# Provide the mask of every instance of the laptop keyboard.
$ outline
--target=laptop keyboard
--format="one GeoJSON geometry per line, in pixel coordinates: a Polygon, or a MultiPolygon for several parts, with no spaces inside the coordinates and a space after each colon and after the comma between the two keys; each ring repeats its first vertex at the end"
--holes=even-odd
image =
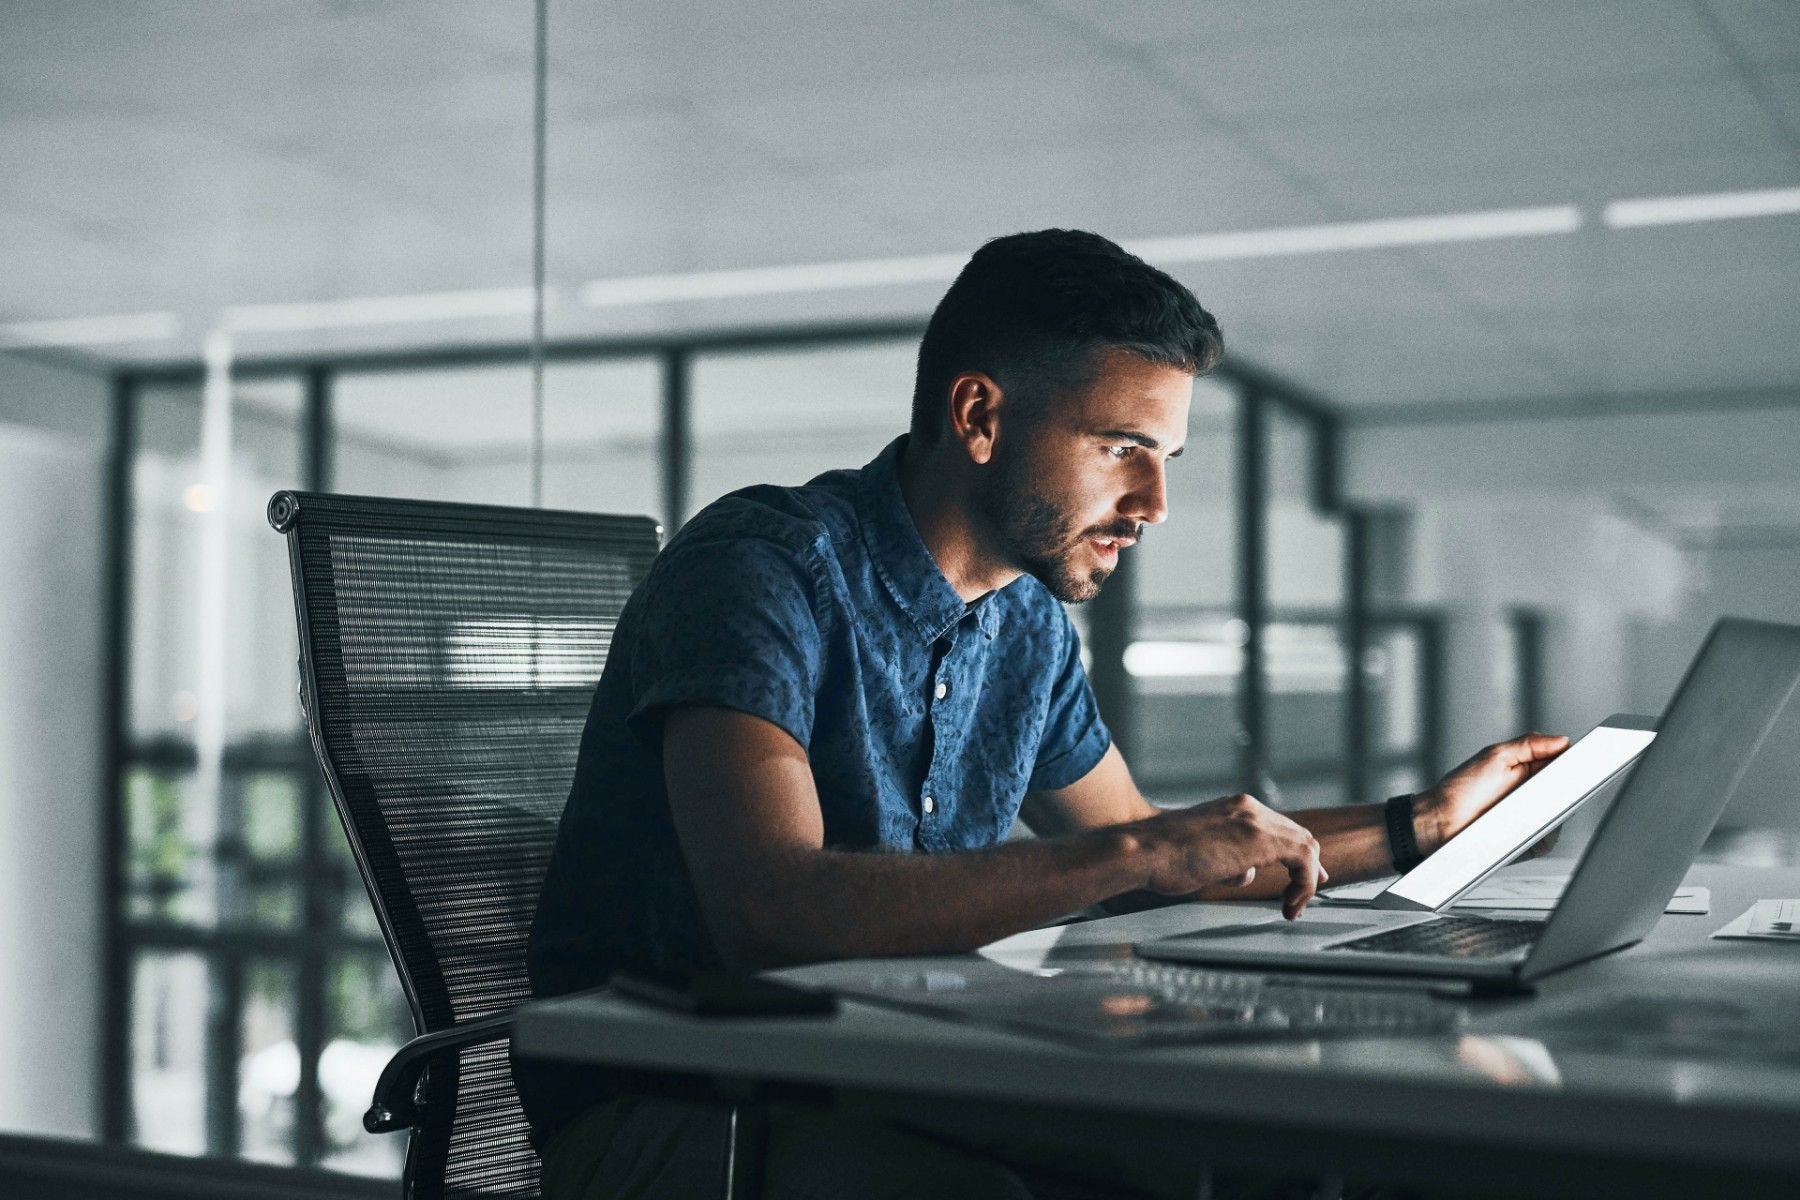
{"type": "Polygon", "coordinates": [[[1497,958],[1532,944],[1543,929],[1542,922],[1455,916],[1449,916],[1384,931],[1328,946],[1327,950],[1348,950],[1459,959],[1497,958]]]}

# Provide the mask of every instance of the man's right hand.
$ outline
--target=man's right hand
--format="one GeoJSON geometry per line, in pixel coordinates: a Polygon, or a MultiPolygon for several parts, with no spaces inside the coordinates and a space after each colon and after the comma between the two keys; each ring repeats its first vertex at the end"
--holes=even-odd
{"type": "Polygon", "coordinates": [[[1244,793],[1187,808],[1165,812],[1124,827],[1138,838],[1150,865],[1145,888],[1164,895],[1189,895],[1211,885],[1240,886],[1249,884],[1261,869],[1286,868],[1290,881],[1283,893],[1283,915],[1295,920],[1328,877],[1320,862],[1318,841],[1307,829],[1244,793]]]}

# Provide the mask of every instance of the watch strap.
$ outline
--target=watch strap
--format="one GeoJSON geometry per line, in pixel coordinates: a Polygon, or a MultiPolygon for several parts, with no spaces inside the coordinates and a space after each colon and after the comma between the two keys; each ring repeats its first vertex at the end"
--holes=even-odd
{"type": "Polygon", "coordinates": [[[1424,860],[1419,850],[1414,824],[1414,794],[1404,794],[1388,799],[1385,805],[1385,821],[1393,864],[1397,871],[1405,875],[1424,860]]]}

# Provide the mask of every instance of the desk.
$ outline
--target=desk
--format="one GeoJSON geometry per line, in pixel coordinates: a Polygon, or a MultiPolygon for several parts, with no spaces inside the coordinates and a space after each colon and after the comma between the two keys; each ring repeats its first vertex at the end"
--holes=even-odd
{"type": "MultiPolygon", "coordinates": [[[[1687,878],[1713,891],[1709,915],[1666,915],[1643,944],[1543,980],[1536,999],[1478,1003],[1466,1031],[1440,1037],[1259,1043],[1100,1051],[853,1002],[829,1019],[692,1020],[595,993],[526,1005],[518,1014],[514,1042],[527,1055],[812,1087],[844,1104],[1004,1133],[1028,1129],[1074,1143],[1137,1147],[1148,1154],[1437,1185],[1456,1184],[1560,1195],[1800,1197],[1800,946],[1710,939],[1708,935],[1760,897],[1800,895],[1800,870],[1698,867],[1687,878]]],[[[1177,932],[1243,916],[1239,905],[1187,905],[1067,927],[1060,942],[1079,947],[1177,932]]]]}

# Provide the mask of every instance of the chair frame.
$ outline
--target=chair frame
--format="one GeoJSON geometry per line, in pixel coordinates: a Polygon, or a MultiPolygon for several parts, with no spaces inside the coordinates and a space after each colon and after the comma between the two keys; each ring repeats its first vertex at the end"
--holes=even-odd
{"type": "MultiPolygon", "coordinates": [[[[408,1197],[414,1194],[417,1160],[428,1107],[443,1098],[432,1098],[432,1068],[454,1061],[461,1050],[509,1037],[513,1017],[509,1011],[457,1022],[433,1031],[420,1001],[421,992],[395,936],[397,915],[374,882],[377,876],[366,853],[334,756],[328,748],[317,703],[318,686],[315,658],[316,635],[308,610],[308,571],[302,555],[300,528],[303,510],[316,494],[285,490],[272,495],[266,512],[271,526],[286,537],[296,611],[299,652],[299,701],[314,752],[341,823],[351,835],[347,840],[375,911],[382,936],[401,982],[416,1029],[423,1030],[394,1054],[380,1075],[362,1124],[369,1133],[411,1131],[403,1177],[408,1197]]],[[[540,510],[521,510],[426,501],[406,501],[421,512],[484,509],[492,515],[548,516],[540,510]]],[[[652,517],[623,518],[641,524],[654,545],[662,530],[652,517]]],[[[737,1149],[735,1135],[728,1149],[726,1195],[735,1194],[730,1163],[737,1149]]],[[[318,497],[336,503],[355,497],[318,497]]],[[[589,514],[554,514],[560,519],[589,514]]],[[[732,1127],[735,1133],[738,1113],[732,1112],[732,1127]]]]}

